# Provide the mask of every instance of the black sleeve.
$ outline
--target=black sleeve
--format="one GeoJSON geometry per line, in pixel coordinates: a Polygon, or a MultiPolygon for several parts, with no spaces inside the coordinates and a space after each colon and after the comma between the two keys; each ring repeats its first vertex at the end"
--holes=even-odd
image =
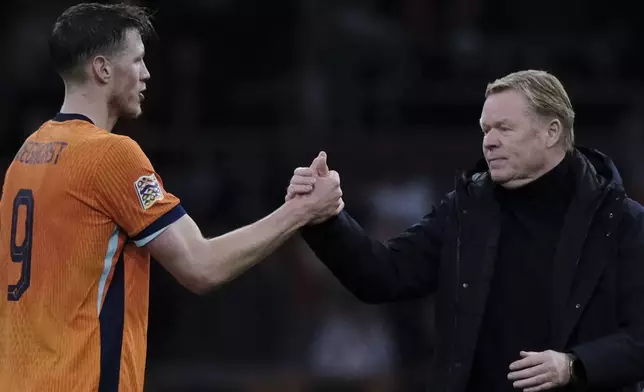
{"type": "Polygon", "coordinates": [[[631,200],[626,199],[627,208],[620,240],[618,263],[618,306],[617,310],[620,332],[600,339],[577,346],[573,350],[585,368],[586,381],[588,388],[618,388],[644,380],[644,211],[640,205],[631,200]]]}
{"type": "Polygon", "coordinates": [[[317,256],[332,272],[346,288],[362,301],[370,303],[378,303],[423,296],[435,290],[440,261],[444,224],[453,204],[453,194],[450,194],[441,204],[438,209],[435,208],[417,224],[409,228],[399,236],[390,240],[385,244],[370,238],[359,224],[348,213],[343,212],[336,217],[319,225],[309,226],[302,229],[302,236],[317,256]]]}

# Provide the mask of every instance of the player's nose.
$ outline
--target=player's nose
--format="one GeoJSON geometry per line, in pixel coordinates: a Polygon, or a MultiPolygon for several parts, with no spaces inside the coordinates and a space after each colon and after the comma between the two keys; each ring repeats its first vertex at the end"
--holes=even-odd
{"type": "Polygon", "coordinates": [[[141,80],[144,81],[149,80],[151,76],[149,71],[147,67],[144,62],[143,69],[143,71],[141,76],[141,80]]]}

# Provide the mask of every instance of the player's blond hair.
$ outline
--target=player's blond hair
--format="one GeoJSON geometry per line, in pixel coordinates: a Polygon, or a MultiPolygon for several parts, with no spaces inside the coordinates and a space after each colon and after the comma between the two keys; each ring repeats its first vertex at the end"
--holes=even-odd
{"type": "Polygon", "coordinates": [[[486,98],[492,94],[512,89],[523,93],[526,97],[532,108],[538,115],[557,118],[562,124],[565,148],[569,151],[574,148],[574,122],[575,114],[571,102],[565,89],[560,81],[553,75],[547,72],[539,70],[524,70],[509,74],[488,84],[485,93],[486,98]]]}

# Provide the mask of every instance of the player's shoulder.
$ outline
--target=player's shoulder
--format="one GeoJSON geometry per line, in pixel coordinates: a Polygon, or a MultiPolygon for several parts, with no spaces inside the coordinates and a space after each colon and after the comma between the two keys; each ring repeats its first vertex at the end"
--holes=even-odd
{"type": "Polygon", "coordinates": [[[110,134],[105,136],[104,140],[99,143],[102,145],[98,145],[91,149],[97,151],[97,155],[93,159],[98,162],[99,167],[107,171],[119,172],[128,167],[147,167],[151,165],[149,158],[138,143],[130,137],[124,135],[110,134]],[[121,168],[118,170],[114,170],[115,167],[121,168]]]}
{"type": "MultiPolygon", "coordinates": [[[[83,136],[82,140],[78,140],[75,144],[75,148],[69,150],[82,160],[89,160],[99,163],[104,162],[111,166],[110,162],[114,163],[136,157],[142,154],[141,148],[134,140],[127,136],[116,134],[101,130],[97,127],[97,131],[83,136]]],[[[92,124],[88,124],[84,127],[92,127],[92,124]]]]}
{"type": "Polygon", "coordinates": [[[145,155],[140,145],[135,140],[128,136],[115,134],[109,133],[111,134],[106,135],[106,139],[104,140],[105,146],[105,154],[109,156],[138,155],[145,155]]]}
{"type": "Polygon", "coordinates": [[[111,133],[107,132],[108,133],[97,133],[94,138],[94,139],[97,144],[102,144],[104,148],[117,149],[140,148],[137,142],[128,136],[111,133]]]}
{"type": "MultiPolygon", "coordinates": [[[[115,154],[121,154],[128,151],[133,152],[137,152],[141,149],[138,143],[128,136],[112,133],[89,122],[83,121],[65,121],[64,126],[69,131],[66,135],[66,139],[77,146],[79,151],[81,151],[92,154],[95,159],[99,159],[103,156],[107,156],[115,154]]],[[[62,124],[51,121],[49,123],[55,127],[62,124]]]]}

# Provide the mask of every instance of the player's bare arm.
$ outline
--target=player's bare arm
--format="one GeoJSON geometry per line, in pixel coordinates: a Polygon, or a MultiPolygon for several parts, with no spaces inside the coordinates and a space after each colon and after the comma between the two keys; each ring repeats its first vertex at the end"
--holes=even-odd
{"type": "MultiPolygon", "coordinates": [[[[197,225],[189,216],[185,215],[174,223],[165,231],[147,245],[153,257],[158,261],[181,283],[192,291],[198,293],[203,293],[234,278],[266,257],[293,235],[298,229],[312,221],[331,214],[342,207],[342,193],[338,182],[330,179],[337,177],[337,173],[331,171],[328,181],[320,181],[310,195],[289,200],[271,214],[254,223],[212,239],[205,239],[197,225]]],[[[323,162],[326,158],[322,155],[318,159],[323,162]]]]}

